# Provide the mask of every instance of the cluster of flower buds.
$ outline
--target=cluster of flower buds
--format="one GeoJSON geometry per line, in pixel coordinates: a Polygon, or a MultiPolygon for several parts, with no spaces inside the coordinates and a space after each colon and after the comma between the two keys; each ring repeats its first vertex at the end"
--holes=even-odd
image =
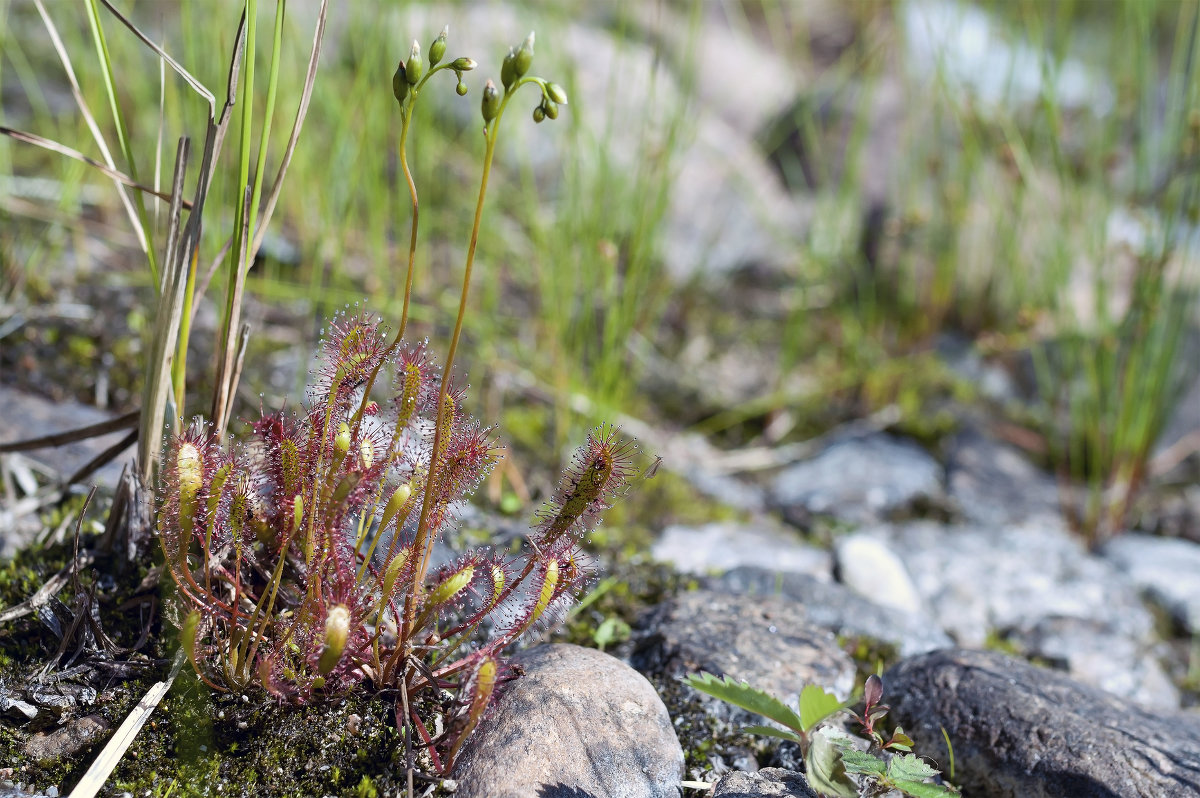
{"type": "Polygon", "coordinates": [[[487,82],[481,103],[481,111],[485,124],[489,126],[500,113],[506,99],[525,83],[533,83],[540,87],[542,97],[533,111],[533,120],[539,123],[547,118],[558,119],[559,106],[568,104],[567,92],[559,85],[535,76],[527,76],[533,62],[535,35],[532,31],[519,47],[511,47],[502,62],[500,83],[504,93],[491,81],[487,82]]]}
{"type": "Polygon", "coordinates": [[[450,69],[457,77],[456,93],[460,96],[465,95],[468,90],[463,78],[463,73],[475,69],[477,65],[473,59],[466,57],[459,57],[448,63],[442,63],[446,53],[449,28],[447,24],[430,46],[428,63],[423,59],[420,44],[414,39],[407,59],[399,63],[392,79],[393,94],[403,109],[408,107],[425,81],[436,72],[443,69],[450,69]]]}

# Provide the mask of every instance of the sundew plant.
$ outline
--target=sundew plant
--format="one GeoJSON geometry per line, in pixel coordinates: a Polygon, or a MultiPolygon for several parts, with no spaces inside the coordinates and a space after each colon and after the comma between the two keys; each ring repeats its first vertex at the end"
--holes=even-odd
{"type": "Polygon", "coordinates": [[[288,702],[313,703],[365,684],[393,698],[408,740],[427,750],[432,769],[445,774],[505,678],[504,649],[558,619],[587,583],[591,570],[580,540],[629,481],[635,448],[610,427],[591,433],[537,518],[524,550],[514,555],[483,546],[435,569],[431,564],[434,544],[455,522],[456,510],[501,456],[493,430],[463,412],[463,389],[451,375],[470,289],[472,265],[500,121],[512,98],[526,85],[538,89],[534,120],[555,119],[568,98],[559,86],[528,74],[533,57],[534,35],[504,58],[500,89],[489,80],[480,98],[486,149],[456,322],[443,367],[436,367],[426,344],[404,341],[417,242],[418,197],[405,154],[410,122],[420,91],[440,72],[455,74],[457,94],[467,94],[461,75],[477,66],[471,58],[445,59],[448,31],[443,30],[424,57],[416,42],[391,82],[400,110],[400,157],[412,203],[411,236],[402,315],[394,335],[370,313],[344,313],[328,325],[302,408],[262,414],[247,439],[223,444],[217,428],[199,421],[170,440],[163,459],[157,530],[167,568],[178,588],[183,647],[198,676],[215,691],[261,689],[288,702]]]}

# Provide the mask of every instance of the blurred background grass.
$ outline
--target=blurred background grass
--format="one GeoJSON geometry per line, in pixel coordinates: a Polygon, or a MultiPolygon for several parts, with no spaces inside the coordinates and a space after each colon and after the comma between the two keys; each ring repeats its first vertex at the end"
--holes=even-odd
{"type": "MultiPolygon", "coordinates": [[[[1001,419],[1073,489],[1064,494],[1082,530],[1099,537],[1122,529],[1154,448],[1196,364],[1196,173],[1200,155],[1196,3],[1161,0],[1094,2],[728,2],[705,3],[343,4],[334,8],[309,115],[269,237],[248,282],[254,332],[237,418],[301,395],[309,355],[325,319],[350,302],[398,319],[408,235],[408,197],[396,159],[397,113],[389,78],[414,37],[424,46],[450,21],[449,57],[468,55],[481,62],[460,99],[448,79],[427,89],[409,144],[423,211],[412,334],[442,352],[451,322],[482,152],[478,106],[483,80],[496,74],[505,47],[537,30],[536,72],[565,85],[572,101],[555,123],[510,119],[485,215],[463,357],[477,412],[511,440],[518,471],[533,463],[553,467],[560,451],[595,422],[630,416],[658,428],[698,431],[723,448],[786,444],[891,407],[896,428],[935,446],[960,420],[964,404],[1001,419]],[[947,351],[962,348],[1015,376],[1016,393],[994,395],[982,381],[948,365],[947,351]]],[[[96,308],[96,323],[82,332],[70,319],[24,324],[0,337],[0,378],[37,389],[58,382],[84,401],[132,407],[152,282],[109,183],[81,164],[0,137],[0,296],[9,312],[73,300],[96,308]],[[104,403],[95,383],[106,368],[104,403]]],[[[32,1],[0,0],[0,122],[96,154],[32,1]]],[[[108,41],[141,179],[166,182],[174,139],[203,131],[206,109],[147,49],[109,20],[108,41]]],[[[127,3],[124,10],[216,93],[222,88],[240,3],[127,3]]],[[[302,83],[315,4],[293,3],[285,30],[275,146],[281,148],[302,83]]],[[[75,3],[46,4],[77,64],[84,95],[110,135],[112,123],[86,25],[75,3]]],[[[215,325],[225,291],[219,271],[196,323],[187,414],[206,411],[215,325]]],[[[220,176],[199,262],[204,269],[229,233],[237,185],[220,176]]],[[[269,35],[272,7],[265,2],[259,29],[269,35]]]]}

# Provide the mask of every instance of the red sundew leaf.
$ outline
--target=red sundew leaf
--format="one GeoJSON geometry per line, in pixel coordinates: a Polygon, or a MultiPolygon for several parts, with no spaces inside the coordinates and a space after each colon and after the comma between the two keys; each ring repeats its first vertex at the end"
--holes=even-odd
{"type": "Polygon", "coordinates": [[[586,443],[577,450],[570,466],[563,474],[553,498],[538,514],[539,522],[536,527],[541,547],[550,545],[568,533],[580,536],[594,528],[602,512],[611,506],[611,502],[620,492],[632,474],[632,461],[637,449],[634,443],[621,441],[616,428],[602,426],[590,434],[586,443]]]}
{"type": "Polygon", "coordinates": [[[378,322],[371,319],[368,314],[360,313],[331,321],[329,334],[322,344],[321,351],[322,363],[314,375],[314,379],[308,390],[309,397],[317,406],[325,406],[332,398],[343,399],[365,381],[379,365],[388,348],[383,331],[378,322]]]}
{"type": "Polygon", "coordinates": [[[414,347],[399,347],[393,357],[395,375],[393,383],[395,390],[393,405],[397,415],[396,425],[402,429],[408,426],[414,418],[436,411],[435,403],[439,388],[437,374],[427,353],[425,344],[421,343],[414,347]]]}
{"type": "Polygon", "coordinates": [[[443,636],[448,637],[460,634],[475,627],[486,617],[494,612],[500,604],[506,594],[505,589],[515,576],[509,563],[499,555],[478,551],[471,554],[477,564],[473,580],[467,587],[465,592],[471,603],[473,610],[467,613],[458,624],[447,629],[443,636]]]}
{"type": "Polygon", "coordinates": [[[452,433],[443,457],[439,459],[439,467],[435,479],[436,492],[435,499],[439,504],[448,504],[470,493],[478,486],[499,460],[501,450],[496,444],[492,436],[492,428],[483,428],[472,419],[452,433]]]}

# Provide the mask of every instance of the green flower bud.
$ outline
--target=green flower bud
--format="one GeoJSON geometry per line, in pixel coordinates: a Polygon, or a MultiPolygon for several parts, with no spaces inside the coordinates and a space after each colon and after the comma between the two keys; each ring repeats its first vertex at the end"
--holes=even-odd
{"type": "Polygon", "coordinates": [[[473,59],[466,57],[461,57],[454,60],[451,64],[451,68],[457,72],[470,71],[476,68],[477,64],[473,59]]]}
{"type": "Polygon", "coordinates": [[[540,123],[545,120],[546,115],[544,111],[542,106],[536,106],[533,111],[533,121],[536,123],[540,123]]]}
{"type": "Polygon", "coordinates": [[[550,100],[560,105],[568,105],[568,100],[567,94],[561,85],[553,83],[547,83],[545,86],[545,94],[550,100]]]}
{"type": "Polygon", "coordinates": [[[392,83],[393,93],[398,102],[402,103],[407,95],[409,88],[406,76],[404,63],[400,62],[392,79],[392,83]]]}
{"type": "Polygon", "coordinates": [[[415,85],[424,73],[425,69],[425,64],[421,55],[421,50],[418,42],[414,40],[411,48],[409,57],[405,64],[406,76],[407,80],[410,85],[415,85]]]}
{"type": "Polygon", "coordinates": [[[492,81],[488,80],[484,90],[481,106],[482,114],[485,124],[490,122],[495,118],[499,111],[501,103],[501,98],[498,90],[492,81]]]}
{"type": "Polygon", "coordinates": [[[429,66],[434,66],[440,62],[444,56],[447,47],[448,25],[445,25],[435,41],[430,45],[429,52],[429,66]]]}
{"type": "Polygon", "coordinates": [[[456,93],[460,96],[464,96],[467,94],[468,88],[466,84],[460,80],[456,87],[456,93]]]}
{"type": "Polygon", "coordinates": [[[535,34],[532,31],[525,40],[516,54],[514,66],[515,66],[515,73],[517,78],[523,77],[528,71],[532,63],[535,34]]]}
{"type": "Polygon", "coordinates": [[[335,668],[343,653],[348,639],[350,624],[350,614],[348,608],[344,605],[338,604],[330,609],[325,622],[323,645],[318,664],[318,671],[323,676],[328,674],[335,668]]]}
{"type": "Polygon", "coordinates": [[[504,58],[502,62],[501,77],[502,84],[506,90],[510,87],[516,78],[516,51],[510,47],[508,53],[504,58]]]}
{"type": "Polygon", "coordinates": [[[549,100],[544,100],[542,106],[545,114],[549,119],[553,120],[558,118],[559,113],[557,104],[549,100]]]}

